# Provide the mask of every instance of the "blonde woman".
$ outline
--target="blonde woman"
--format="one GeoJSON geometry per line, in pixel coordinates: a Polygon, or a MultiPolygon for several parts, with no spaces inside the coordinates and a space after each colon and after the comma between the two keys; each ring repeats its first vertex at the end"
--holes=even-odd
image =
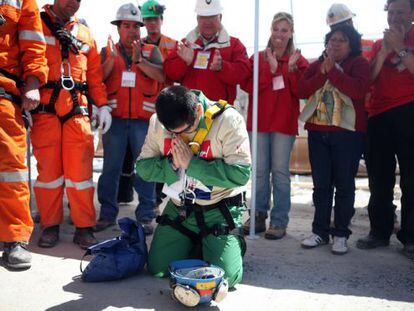
{"type": "MultiPolygon", "coordinates": [[[[267,48],[259,53],[259,90],[258,113],[258,134],[257,141],[259,154],[257,161],[257,185],[256,200],[257,204],[256,223],[256,233],[265,231],[265,239],[280,239],[285,235],[289,219],[288,215],[290,210],[290,179],[289,164],[291,151],[298,131],[299,99],[297,93],[297,87],[298,81],[309,64],[301,55],[300,51],[295,49],[293,41],[294,25],[292,16],[288,13],[280,12],[275,15],[272,21],[270,29],[271,33],[267,48]],[[270,214],[270,225],[267,231],[265,223],[270,206],[271,189],[273,193],[273,207],[270,214]]],[[[253,76],[242,86],[250,95],[250,103],[252,102],[253,76]]],[[[250,135],[252,128],[252,107],[249,105],[247,127],[250,135]]],[[[249,230],[250,219],[244,225],[245,232],[249,230]]],[[[253,55],[250,60],[253,67],[253,55]]]]}

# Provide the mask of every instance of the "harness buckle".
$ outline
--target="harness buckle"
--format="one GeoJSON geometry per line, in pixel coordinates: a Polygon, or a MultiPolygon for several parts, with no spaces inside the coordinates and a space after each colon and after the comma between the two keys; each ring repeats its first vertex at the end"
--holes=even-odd
{"type": "Polygon", "coordinates": [[[194,205],[196,200],[196,195],[194,191],[188,188],[187,188],[183,190],[179,195],[181,201],[181,205],[184,206],[190,205],[194,205]]]}
{"type": "Polygon", "coordinates": [[[63,61],[61,64],[61,82],[62,88],[68,91],[70,91],[75,88],[75,83],[71,75],[71,67],[69,62],[67,61],[63,61]],[[67,74],[65,74],[65,64],[67,68],[67,74]]]}

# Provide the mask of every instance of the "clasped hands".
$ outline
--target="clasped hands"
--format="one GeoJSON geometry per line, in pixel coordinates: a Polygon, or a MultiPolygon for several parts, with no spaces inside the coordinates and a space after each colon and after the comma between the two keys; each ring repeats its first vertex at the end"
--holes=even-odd
{"type": "Polygon", "coordinates": [[[185,170],[187,169],[192,158],[193,157],[193,153],[190,147],[183,140],[179,135],[174,135],[172,139],[171,147],[172,161],[172,166],[174,170],[181,168],[185,170]]]}

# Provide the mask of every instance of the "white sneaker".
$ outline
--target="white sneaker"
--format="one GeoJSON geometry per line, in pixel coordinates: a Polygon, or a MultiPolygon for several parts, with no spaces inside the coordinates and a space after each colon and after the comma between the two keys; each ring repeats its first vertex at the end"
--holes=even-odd
{"type": "Polygon", "coordinates": [[[347,253],[348,252],[347,239],[348,238],[342,237],[338,237],[334,236],[333,239],[332,252],[333,254],[342,255],[347,253]]]}
{"type": "Polygon", "coordinates": [[[316,234],[312,234],[312,235],[305,239],[301,242],[301,246],[305,248],[313,248],[321,245],[325,245],[329,242],[323,239],[318,235],[316,234]]]}

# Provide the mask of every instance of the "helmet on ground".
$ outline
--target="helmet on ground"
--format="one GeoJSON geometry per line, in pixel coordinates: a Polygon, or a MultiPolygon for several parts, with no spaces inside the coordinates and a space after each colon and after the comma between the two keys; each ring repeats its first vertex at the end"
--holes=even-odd
{"type": "Polygon", "coordinates": [[[338,24],[351,19],[356,15],[344,4],[340,3],[335,3],[330,7],[327,13],[326,21],[327,25],[331,27],[338,24]]]}
{"type": "Polygon", "coordinates": [[[212,16],[217,15],[222,13],[223,9],[221,5],[220,0],[196,0],[196,4],[195,11],[197,15],[202,16],[212,16]]]}
{"type": "Polygon", "coordinates": [[[124,21],[131,21],[136,22],[141,26],[143,26],[143,22],[140,11],[135,5],[131,3],[126,3],[128,4],[123,4],[117,11],[115,20],[111,21],[111,24],[118,25],[119,22],[124,21]]]}
{"type": "Polygon", "coordinates": [[[160,5],[157,1],[153,0],[148,0],[140,7],[142,18],[160,17],[162,16],[164,11],[165,11],[165,7],[164,5],[160,5]]]}
{"type": "Polygon", "coordinates": [[[187,306],[192,307],[201,304],[208,303],[212,300],[219,302],[224,299],[227,294],[228,288],[227,282],[224,279],[225,270],[201,260],[191,259],[187,260],[180,260],[174,261],[169,265],[170,277],[170,285],[172,289],[172,298],[187,306]]]}

